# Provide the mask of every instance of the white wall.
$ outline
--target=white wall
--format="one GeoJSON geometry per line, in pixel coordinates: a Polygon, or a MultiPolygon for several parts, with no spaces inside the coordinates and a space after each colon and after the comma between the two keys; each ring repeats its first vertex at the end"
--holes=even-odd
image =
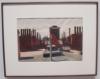
{"type": "MultiPolygon", "coordinates": [[[[3,58],[2,45],[2,32],[1,19],[1,12],[0,13],[0,79],[54,79],[52,78],[59,79],[100,79],[100,48],[98,51],[98,72],[96,77],[94,76],[81,76],[75,77],[77,76],[73,77],[75,76],[71,77],[9,77],[5,78],[4,76],[3,63],[3,58]]],[[[0,3],[3,2],[15,2],[28,1],[26,2],[31,1],[37,1],[35,2],[40,1],[75,1],[73,2],[77,1],[75,2],[80,1],[86,1],[84,2],[88,1],[86,2],[92,1],[96,1],[100,2],[100,0],[0,0],[0,3]]],[[[98,42],[99,46],[98,47],[100,46],[100,42],[98,42]]],[[[100,19],[100,14],[98,16],[100,19]]],[[[97,38],[100,40],[100,37],[97,38]]],[[[0,7],[0,11],[1,11],[1,7],[0,7]]],[[[99,33],[97,34],[100,34],[100,30],[99,33]]],[[[100,6],[99,9],[100,11],[100,6]]],[[[99,24],[100,26],[100,21],[99,24]]],[[[100,28],[99,26],[98,29],[100,28]]],[[[99,13],[100,13],[100,12],[99,11],[99,13]]],[[[1,4],[0,5],[1,6],[1,4]]]]}

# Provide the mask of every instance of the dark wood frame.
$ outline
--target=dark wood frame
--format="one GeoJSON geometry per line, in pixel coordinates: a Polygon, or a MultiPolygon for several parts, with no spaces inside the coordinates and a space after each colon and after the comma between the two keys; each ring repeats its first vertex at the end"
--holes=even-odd
{"type": "Polygon", "coordinates": [[[4,63],[3,61],[4,65],[4,76],[7,77],[57,77],[60,76],[58,77],[71,76],[96,76],[97,74],[97,64],[98,60],[97,62],[98,58],[98,2],[1,2],[1,11],[2,25],[2,35],[3,49],[3,59],[4,63]],[[79,4],[77,5],[82,4],[88,5],[86,4],[94,5],[92,4],[96,5],[96,61],[95,65],[96,63],[95,74],[90,74],[76,75],[58,75],[48,76],[50,75],[42,76],[29,76],[25,75],[21,76],[7,76],[6,71],[6,65],[5,60],[6,62],[5,57],[5,48],[4,44],[5,46],[4,37],[4,26],[3,28],[4,24],[3,10],[3,6],[6,5],[30,5],[28,4],[33,5],[40,5],[38,4],[43,5],[47,5],[45,4],[51,5],[64,4],[79,4]]]}

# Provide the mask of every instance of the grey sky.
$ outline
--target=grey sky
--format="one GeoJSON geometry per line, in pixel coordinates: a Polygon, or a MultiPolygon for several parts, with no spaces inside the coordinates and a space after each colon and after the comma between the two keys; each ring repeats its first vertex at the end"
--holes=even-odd
{"type": "Polygon", "coordinates": [[[17,19],[18,29],[27,28],[32,28],[36,29],[36,31],[40,33],[42,37],[50,35],[49,34],[49,27],[53,26],[54,25],[58,25],[56,26],[60,27],[60,38],[62,34],[64,32],[65,32],[67,37],[68,35],[68,28],[71,28],[71,35],[74,31],[72,30],[74,30],[74,26],[81,26],[82,28],[83,24],[83,19],[80,17],[76,18],[19,18],[17,19]]]}

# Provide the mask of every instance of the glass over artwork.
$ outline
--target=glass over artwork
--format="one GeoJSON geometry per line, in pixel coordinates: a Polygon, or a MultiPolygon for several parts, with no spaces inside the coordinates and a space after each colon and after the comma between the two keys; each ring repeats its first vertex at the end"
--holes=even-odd
{"type": "Polygon", "coordinates": [[[24,62],[47,62],[52,61],[50,62],[67,61],[81,61],[82,59],[83,52],[82,51],[82,47],[83,29],[83,21],[82,17],[68,17],[66,18],[17,18],[17,26],[18,44],[18,57],[19,61],[24,62]]]}

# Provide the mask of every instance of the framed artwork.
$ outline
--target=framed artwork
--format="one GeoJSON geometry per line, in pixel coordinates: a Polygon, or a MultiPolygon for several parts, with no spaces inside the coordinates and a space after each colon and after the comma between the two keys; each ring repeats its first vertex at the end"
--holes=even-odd
{"type": "Polygon", "coordinates": [[[98,28],[98,2],[23,2],[19,3],[1,3],[2,13],[2,30],[3,42],[4,72],[5,76],[67,76],[92,75],[96,75],[97,69],[97,56],[98,28]]]}

